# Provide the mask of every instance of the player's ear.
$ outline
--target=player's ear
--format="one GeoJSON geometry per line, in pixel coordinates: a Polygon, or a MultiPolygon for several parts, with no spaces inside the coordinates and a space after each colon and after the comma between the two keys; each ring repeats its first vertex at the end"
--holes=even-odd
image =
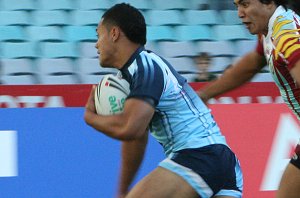
{"type": "Polygon", "coordinates": [[[114,42],[119,38],[120,34],[120,28],[116,26],[114,26],[111,30],[111,37],[113,42],[114,42]]]}

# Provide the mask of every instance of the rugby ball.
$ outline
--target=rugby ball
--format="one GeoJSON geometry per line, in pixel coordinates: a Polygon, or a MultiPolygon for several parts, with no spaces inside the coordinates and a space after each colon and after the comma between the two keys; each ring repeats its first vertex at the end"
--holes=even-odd
{"type": "Polygon", "coordinates": [[[94,94],[95,101],[95,105],[97,114],[102,115],[112,115],[121,113],[123,110],[125,101],[130,92],[129,83],[124,79],[118,76],[110,74],[108,74],[103,77],[101,81],[97,86],[95,90],[95,96],[94,94]]]}

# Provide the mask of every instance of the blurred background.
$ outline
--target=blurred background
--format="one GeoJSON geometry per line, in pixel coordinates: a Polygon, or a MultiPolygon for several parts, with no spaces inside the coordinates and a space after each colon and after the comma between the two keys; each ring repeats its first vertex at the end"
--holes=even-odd
{"type": "MultiPolygon", "coordinates": [[[[206,71],[212,74],[218,76],[232,63],[249,51],[254,49],[256,42],[256,37],[249,34],[237,16],[237,11],[232,0],[0,0],[0,54],[1,58],[0,77],[1,84],[97,84],[104,74],[115,72],[115,69],[106,69],[99,67],[98,58],[95,47],[96,37],[95,30],[103,12],[116,3],[126,2],[138,8],[144,14],[147,25],[147,40],[146,48],[156,52],[167,59],[171,64],[191,82],[195,80],[199,71],[195,59],[200,54],[204,52],[209,54],[211,62],[206,71]]],[[[267,68],[258,75],[251,81],[272,81],[267,68]]]]}

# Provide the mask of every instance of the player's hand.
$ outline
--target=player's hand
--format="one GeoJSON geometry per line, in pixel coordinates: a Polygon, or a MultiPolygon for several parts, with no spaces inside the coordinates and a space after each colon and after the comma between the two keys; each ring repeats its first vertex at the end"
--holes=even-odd
{"type": "Polygon", "coordinates": [[[95,85],[93,85],[93,86],[90,93],[89,97],[85,106],[85,111],[84,118],[85,122],[89,125],[92,125],[96,112],[94,97],[95,87],[95,85]]]}
{"type": "Polygon", "coordinates": [[[89,97],[85,106],[86,110],[96,113],[95,102],[94,98],[94,94],[96,86],[94,84],[93,86],[90,93],[89,97]]]}

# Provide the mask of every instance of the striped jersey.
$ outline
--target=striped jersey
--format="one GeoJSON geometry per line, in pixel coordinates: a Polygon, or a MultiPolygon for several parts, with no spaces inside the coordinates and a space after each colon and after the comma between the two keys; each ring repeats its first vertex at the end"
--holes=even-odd
{"type": "Polygon", "coordinates": [[[276,10],[272,16],[269,21],[269,27],[267,36],[262,36],[261,42],[259,44],[257,48],[257,52],[265,56],[267,62],[271,73],[273,78],[279,89],[282,97],[285,102],[289,107],[296,115],[300,121],[300,88],[299,88],[289,72],[300,58],[300,20],[299,16],[295,14],[292,10],[287,10],[280,5],[276,10]]]}
{"type": "Polygon", "coordinates": [[[152,52],[144,49],[144,47],[140,47],[131,57],[128,61],[122,68],[119,74],[130,83],[130,92],[128,98],[139,98],[150,104],[155,108],[155,112],[149,127],[151,134],[163,147],[166,155],[171,156],[177,151],[188,148],[197,148],[213,144],[222,144],[227,145],[225,139],[210,112],[210,111],[183,77],[177,73],[174,69],[166,60],[152,52]]]}

